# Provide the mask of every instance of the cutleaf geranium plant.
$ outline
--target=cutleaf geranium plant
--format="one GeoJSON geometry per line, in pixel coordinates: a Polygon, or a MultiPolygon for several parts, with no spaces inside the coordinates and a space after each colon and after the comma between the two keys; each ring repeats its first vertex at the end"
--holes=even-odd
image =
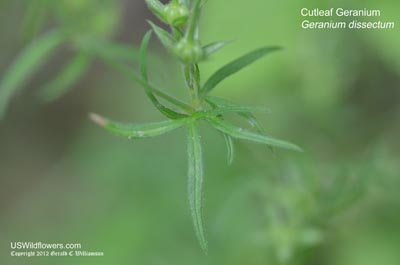
{"type": "Polygon", "coordinates": [[[203,168],[202,147],[198,128],[200,121],[205,121],[224,135],[227,144],[229,161],[233,160],[233,139],[246,140],[274,147],[292,150],[301,151],[299,147],[291,143],[269,137],[265,133],[253,113],[266,111],[264,108],[243,107],[227,100],[210,96],[210,92],[222,81],[250,64],[266,55],[279,50],[279,47],[263,47],[255,50],[229,63],[218,70],[203,84],[200,79],[200,69],[199,64],[224,46],[226,42],[216,42],[202,46],[199,37],[199,21],[201,10],[206,1],[202,0],[173,0],[165,5],[157,0],[146,0],[149,9],[164,23],[170,26],[170,33],[153,23],[149,22],[152,28],[144,37],[140,49],[140,73],[136,74],[129,67],[112,60],[108,60],[114,67],[128,75],[143,87],[149,99],[160,112],[168,119],[164,121],[144,124],[123,124],[115,122],[96,114],[90,114],[91,119],[100,126],[117,135],[133,139],[137,139],[158,136],[183,127],[187,130],[188,180],[188,197],[191,213],[196,235],[202,249],[206,252],[208,247],[203,225],[202,213],[203,179],[204,172],[203,168]],[[189,103],[183,102],[168,94],[161,89],[154,86],[149,80],[146,63],[147,48],[153,31],[166,49],[181,62],[186,83],[191,99],[189,103]],[[235,113],[246,119],[255,130],[254,132],[237,126],[225,120],[224,115],[228,113],[235,113]],[[160,98],[169,105],[160,103],[160,98]]]}

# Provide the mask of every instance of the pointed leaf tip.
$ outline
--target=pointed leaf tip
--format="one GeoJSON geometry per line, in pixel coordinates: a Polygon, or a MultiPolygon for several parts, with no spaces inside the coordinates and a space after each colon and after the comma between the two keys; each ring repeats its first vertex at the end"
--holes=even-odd
{"type": "Polygon", "coordinates": [[[104,127],[108,124],[107,123],[106,119],[99,115],[95,113],[91,113],[90,112],[89,117],[93,122],[102,127],[104,127]]]}
{"type": "Polygon", "coordinates": [[[152,28],[159,40],[167,50],[172,50],[175,44],[175,40],[173,36],[165,30],[152,22],[148,20],[148,22],[152,28]]]}
{"type": "Polygon", "coordinates": [[[281,148],[300,152],[304,152],[301,148],[294,144],[289,142],[278,139],[276,139],[260,134],[251,132],[224,121],[218,118],[209,118],[208,120],[214,128],[234,138],[245,140],[268,145],[268,146],[281,148]]]}
{"type": "Polygon", "coordinates": [[[92,121],[103,128],[107,131],[118,136],[126,137],[129,139],[133,139],[148,138],[158,136],[170,132],[183,126],[187,123],[186,119],[167,120],[159,122],[154,122],[142,124],[135,124],[123,123],[115,122],[111,120],[94,113],[91,113],[89,116],[92,121]]]}
{"type": "Polygon", "coordinates": [[[225,141],[227,149],[228,166],[233,164],[234,156],[234,145],[232,137],[224,133],[223,134],[225,141]]]}
{"type": "Polygon", "coordinates": [[[204,50],[205,57],[209,57],[213,54],[225,47],[226,45],[230,43],[231,42],[223,41],[217,41],[219,42],[214,42],[207,45],[203,47],[203,52],[204,50]]]}

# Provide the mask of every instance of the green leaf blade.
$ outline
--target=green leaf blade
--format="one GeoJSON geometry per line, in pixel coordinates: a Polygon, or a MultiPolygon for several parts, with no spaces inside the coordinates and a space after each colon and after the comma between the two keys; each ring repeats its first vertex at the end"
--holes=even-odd
{"type": "Polygon", "coordinates": [[[233,162],[234,158],[234,143],[232,137],[227,134],[223,133],[223,134],[225,141],[227,149],[227,157],[228,163],[230,166],[233,162]]]}
{"type": "MultiPolygon", "coordinates": [[[[238,112],[237,114],[245,119],[250,125],[251,126],[256,129],[257,132],[262,135],[266,135],[266,133],[263,127],[254,114],[250,112],[238,112]]],[[[212,105],[224,108],[225,107],[239,107],[241,106],[237,104],[225,99],[221,98],[208,96],[206,99],[207,102],[212,105]]],[[[273,151],[275,151],[273,147],[269,146],[269,148],[273,151]]]]}
{"type": "Polygon", "coordinates": [[[295,144],[285,141],[273,138],[260,134],[253,133],[245,130],[241,128],[226,122],[218,118],[210,118],[208,120],[214,128],[234,138],[245,140],[268,145],[268,146],[281,148],[289,150],[297,151],[302,152],[303,150],[295,144]]]}
{"type": "Polygon", "coordinates": [[[211,56],[213,54],[225,47],[228,43],[229,42],[221,41],[217,41],[219,42],[215,42],[205,45],[203,48],[204,53],[206,58],[211,56]]]}
{"type": "Polygon", "coordinates": [[[117,122],[112,121],[97,114],[91,113],[89,116],[92,121],[109,132],[115,135],[125,137],[129,139],[134,139],[149,138],[159,136],[177,129],[184,126],[187,122],[187,119],[174,120],[170,120],[159,122],[150,123],[144,124],[125,124],[117,122]]]}
{"type": "MultiPolygon", "coordinates": [[[[258,133],[263,134],[265,134],[265,131],[261,124],[255,116],[250,112],[238,112],[238,114],[244,118],[250,125],[256,129],[258,133]]],[[[218,106],[223,108],[228,107],[241,107],[240,105],[232,102],[228,100],[222,98],[207,96],[206,101],[213,105],[218,106]]]]}
{"type": "Polygon", "coordinates": [[[172,50],[175,44],[175,40],[173,36],[166,31],[160,27],[154,24],[153,22],[149,21],[149,23],[160,41],[167,50],[172,50]]]}
{"type": "Polygon", "coordinates": [[[258,49],[251,52],[229,63],[221,68],[217,71],[207,80],[202,89],[200,95],[203,99],[209,93],[221,82],[225,79],[241,70],[242,69],[265,56],[270,53],[277,51],[281,49],[280,47],[264,47],[259,49],[258,49]]]}
{"type": "Polygon", "coordinates": [[[205,235],[203,225],[202,214],[203,176],[204,174],[203,169],[202,150],[200,138],[195,122],[189,122],[187,128],[188,126],[188,190],[189,204],[193,222],[197,238],[203,251],[207,252],[208,248],[208,244],[205,235]]]}
{"type": "Polygon", "coordinates": [[[38,69],[42,64],[51,54],[65,39],[65,35],[58,32],[52,32],[32,42],[16,59],[3,76],[0,85],[0,120],[4,115],[10,99],[17,91],[38,69]]]}
{"type": "Polygon", "coordinates": [[[148,81],[147,64],[147,52],[149,43],[151,38],[152,32],[150,29],[145,35],[143,38],[140,48],[139,57],[140,66],[140,70],[142,78],[146,81],[148,81]]]}

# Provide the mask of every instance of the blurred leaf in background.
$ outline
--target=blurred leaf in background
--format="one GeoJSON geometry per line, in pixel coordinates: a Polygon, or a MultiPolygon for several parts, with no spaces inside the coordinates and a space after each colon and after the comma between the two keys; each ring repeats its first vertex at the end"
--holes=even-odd
{"type": "Polygon", "coordinates": [[[25,85],[31,78],[45,63],[54,52],[62,45],[63,49],[68,49],[72,51],[69,61],[40,89],[40,98],[45,102],[54,101],[69,91],[85,74],[94,58],[107,58],[133,60],[137,60],[137,49],[130,45],[108,42],[118,28],[121,18],[121,3],[117,1],[91,0],[65,0],[61,1],[33,0],[26,5],[26,17],[22,31],[24,36],[27,36],[28,44],[2,76],[0,83],[0,117],[4,116],[8,105],[14,94],[25,85]],[[54,21],[55,25],[49,25],[48,21],[54,21]],[[52,33],[41,33],[48,30],[52,33]]]}

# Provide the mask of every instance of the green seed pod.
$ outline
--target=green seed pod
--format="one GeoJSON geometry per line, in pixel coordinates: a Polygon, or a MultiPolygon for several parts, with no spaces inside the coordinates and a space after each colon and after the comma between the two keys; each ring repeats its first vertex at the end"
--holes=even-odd
{"type": "Polygon", "coordinates": [[[184,38],[174,47],[174,52],[179,59],[183,62],[187,64],[190,64],[197,63],[203,59],[204,57],[204,53],[202,47],[198,41],[189,41],[188,39],[184,38]]]}
{"type": "Polygon", "coordinates": [[[172,2],[165,6],[164,11],[165,16],[167,23],[175,27],[183,26],[187,22],[189,15],[189,11],[188,9],[185,5],[172,2]]]}

